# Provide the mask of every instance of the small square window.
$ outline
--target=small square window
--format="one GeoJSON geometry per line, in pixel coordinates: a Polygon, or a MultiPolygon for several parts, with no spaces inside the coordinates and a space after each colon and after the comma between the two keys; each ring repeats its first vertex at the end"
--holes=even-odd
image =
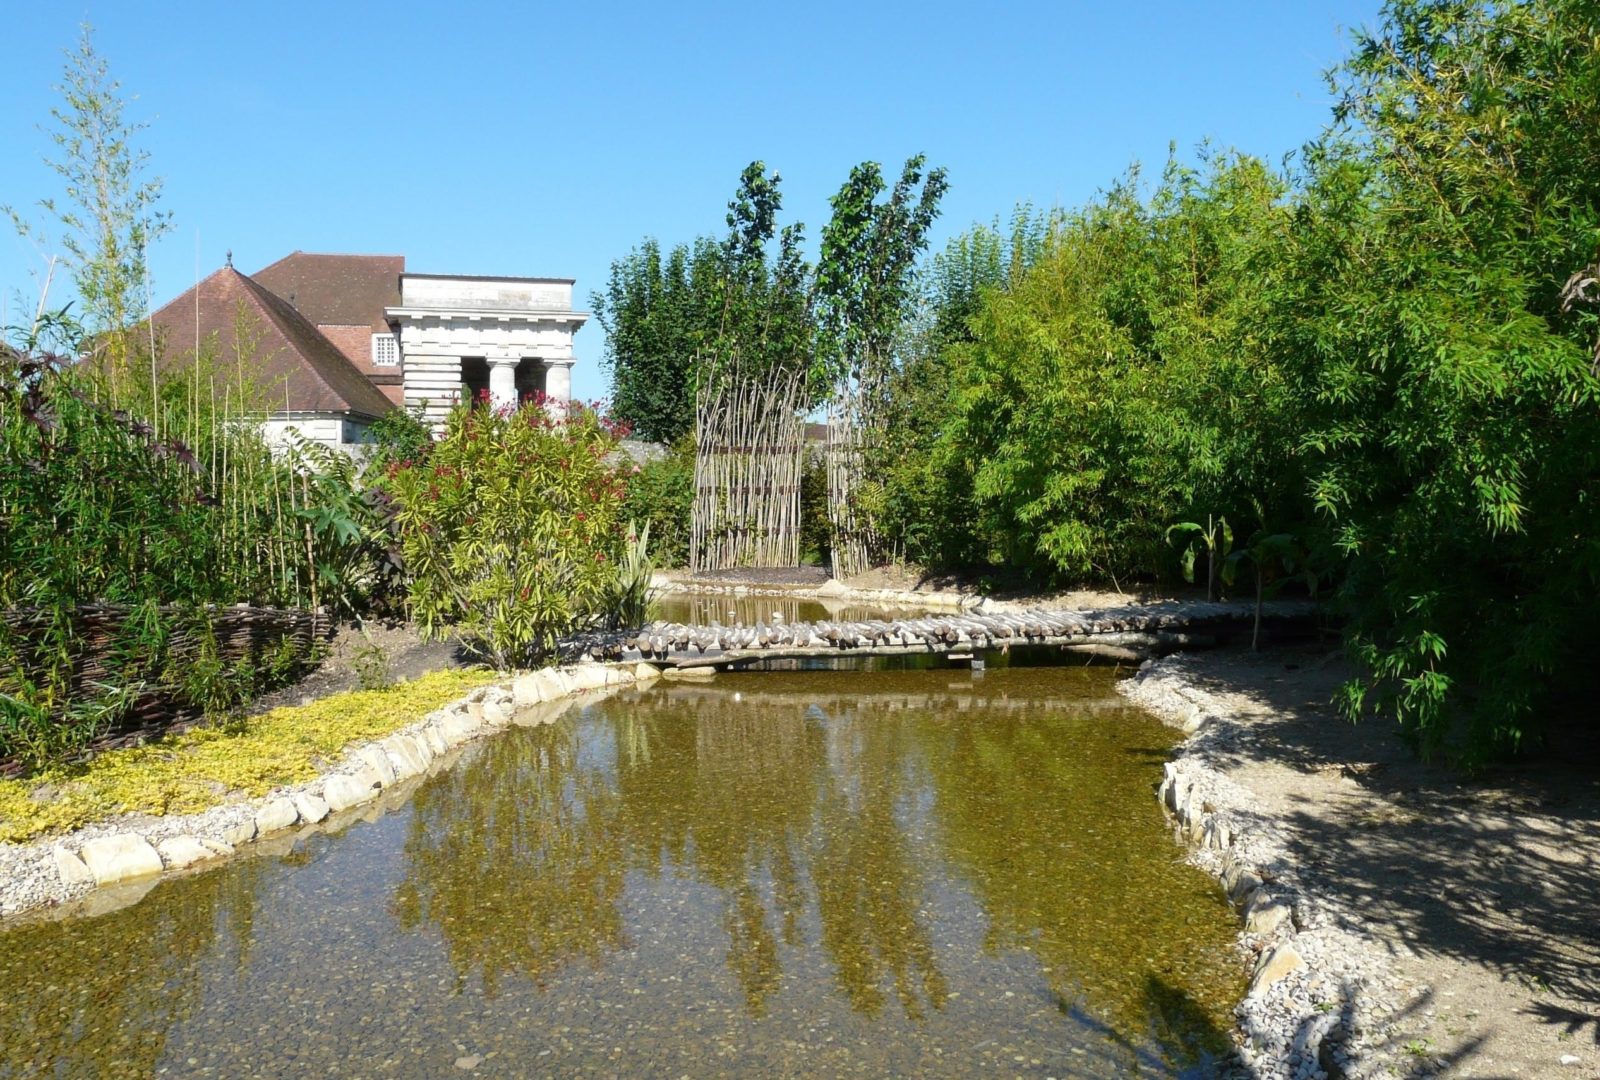
{"type": "Polygon", "coordinates": [[[400,352],[397,337],[391,333],[377,333],[372,335],[372,364],[376,367],[390,367],[399,366],[400,360],[400,352]]]}

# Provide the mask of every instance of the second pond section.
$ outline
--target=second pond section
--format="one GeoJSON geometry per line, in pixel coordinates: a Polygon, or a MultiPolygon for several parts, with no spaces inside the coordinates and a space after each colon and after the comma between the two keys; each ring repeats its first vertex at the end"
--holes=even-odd
{"type": "Polygon", "coordinates": [[[111,914],[0,931],[0,1075],[727,1076],[1200,1076],[1225,1040],[1243,980],[1230,912],[1207,877],[1183,865],[1151,793],[1173,736],[1155,720],[1122,704],[1105,669],[1016,667],[976,678],[953,670],[726,675],[709,684],[659,684],[575,707],[554,726],[511,730],[480,743],[391,812],[333,835],[309,831],[288,855],[254,857],[160,884],[139,904],[111,914]]]}

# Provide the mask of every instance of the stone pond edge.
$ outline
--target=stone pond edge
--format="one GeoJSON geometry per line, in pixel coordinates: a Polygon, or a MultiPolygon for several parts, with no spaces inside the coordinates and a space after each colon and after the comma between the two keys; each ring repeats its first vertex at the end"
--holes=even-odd
{"type": "Polygon", "coordinates": [[[1240,1040],[1229,1074],[1259,1080],[1322,1080],[1387,1076],[1395,1071],[1390,1022],[1403,1002],[1418,991],[1399,980],[1380,942],[1356,931],[1305,885],[1296,869],[1282,824],[1263,813],[1256,796],[1207,760],[1203,748],[1211,738],[1234,726],[1227,705],[1198,684],[1189,656],[1180,654],[1144,662],[1134,677],[1117,683],[1119,692],[1187,736],[1174,749],[1156,794],[1179,842],[1187,846],[1187,861],[1215,878],[1241,920],[1237,942],[1243,954],[1255,957],[1246,994],[1235,1010],[1240,1040]]]}
{"type": "Polygon", "coordinates": [[[654,680],[664,674],[650,663],[581,663],[521,673],[478,688],[383,737],[348,747],[342,758],[311,781],[275,789],[267,795],[182,816],[132,816],[89,824],[67,834],[19,844],[0,844],[0,920],[47,910],[52,914],[99,914],[136,901],[163,876],[210,866],[279,837],[293,838],[306,828],[339,829],[391,792],[452,765],[465,746],[509,727],[552,723],[581,695],[654,680]]]}

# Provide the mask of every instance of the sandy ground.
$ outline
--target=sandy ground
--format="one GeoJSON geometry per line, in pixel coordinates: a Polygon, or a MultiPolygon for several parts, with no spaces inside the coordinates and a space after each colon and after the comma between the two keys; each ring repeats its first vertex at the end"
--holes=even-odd
{"type": "Polygon", "coordinates": [[[1418,761],[1390,727],[1378,722],[1350,725],[1327,702],[1348,672],[1335,653],[1275,650],[1259,654],[1233,651],[1199,654],[1192,661],[1201,686],[1224,701],[1234,730],[1205,758],[1258,797],[1261,811],[1282,823],[1307,887],[1388,951],[1399,975],[1429,988],[1397,1022],[1395,1070],[1399,1075],[1485,1078],[1600,1077],[1600,776],[1589,762],[1553,753],[1473,779],[1418,761]]]}
{"type": "Polygon", "coordinates": [[[360,687],[359,662],[370,647],[378,650],[377,665],[367,669],[375,676],[390,682],[413,679],[433,671],[473,665],[475,661],[453,641],[424,641],[415,625],[404,623],[385,623],[373,620],[361,627],[351,624],[341,625],[330,642],[326,658],[312,671],[294,683],[259,698],[251,706],[251,713],[261,713],[280,706],[303,704],[360,687]]]}

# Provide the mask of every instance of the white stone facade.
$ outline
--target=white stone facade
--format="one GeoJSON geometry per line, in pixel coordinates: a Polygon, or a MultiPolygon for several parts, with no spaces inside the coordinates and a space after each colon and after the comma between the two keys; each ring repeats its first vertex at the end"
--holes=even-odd
{"type": "Polygon", "coordinates": [[[350,452],[351,448],[370,442],[369,423],[346,413],[332,412],[291,412],[279,411],[268,416],[262,423],[262,433],[268,444],[275,448],[285,447],[294,438],[320,443],[330,448],[350,452]]]}
{"type": "Polygon", "coordinates": [[[464,389],[478,383],[496,406],[511,405],[538,390],[554,403],[563,404],[571,399],[572,337],[589,316],[572,308],[572,279],[479,277],[402,273],[401,304],[384,311],[390,323],[398,328],[406,408],[425,408],[425,416],[437,429],[464,389]]]}

